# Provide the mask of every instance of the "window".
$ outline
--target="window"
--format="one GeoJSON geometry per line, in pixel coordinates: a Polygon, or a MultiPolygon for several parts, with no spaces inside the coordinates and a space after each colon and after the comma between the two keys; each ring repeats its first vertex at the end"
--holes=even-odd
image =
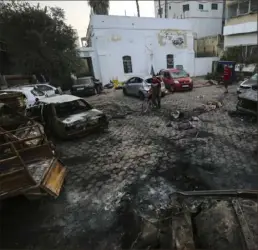
{"type": "Polygon", "coordinates": [[[171,6],[169,6],[169,10],[171,10],[171,6]]]}
{"type": "Polygon", "coordinates": [[[239,10],[238,8],[239,12],[238,14],[240,15],[243,14],[247,14],[249,11],[249,0],[245,0],[243,1],[239,1],[239,10]]]}
{"type": "Polygon", "coordinates": [[[211,4],[211,9],[214,10],[218,10],[218,4],[214,3],[211,4]]]}
{"type": "Polygon", "coordinates": [[[59,103],[55,105],[56,115],[59,117],[64,117],[90,110],[93,108],[85,101],[83,100],[76,100],[74,101],[67,102],[61,103],[59,103]]]}
{"type": "Polygon", "coordinates": [[[123,56],[123,61],[124,73],[132,73],[132,66],[131,57],[129,56],[123,56]]]}
{"type": "Polygon", "coordinates": [[[48,91],[50,91],[54,89],[46,85],[37,85],[36,88],[43,92],[48,91]]]}
{"type": "Polygon", "coordinates": [[[183,78],[188,77],[188,74],[183,70],[179,70],[177,71],[171,72],[172,77],[175,79],[179,78],[183,78]]]}
{"type": "Polygon", "coordinates": [[[203,4],[199,4],[199,10],[203,10],[204,8],[203,4]]]}
{"type": "Polygon", "coordinates": [[[185,4],[184,6],[183,4],[183,12],[188,11],[189,11],[189,4],[185,4]]]}
{"type": "Polygon", "coordinates": [[[143,79],[138,77],[135,78],[135,83],[142,83],[143,81],[143,79]]]}
{"type": "Polygon", "coordinates": [[[258,11],[258,1],[256,0],[250,0],[250,11],[254,12],[257,11],[258,11]]]}
{"type": "Polygon", "coordinates": [[[31,89],[31,93],[35,96],[44,96],[44,93],[41,91],[35,88],[32,90],[31,89]]]}
{"type": "Polygon", "coordinates": [[[166,57],[167,61],[167,68],[173,68],[174,66],[174,58],[172,54],[167,55],[167,59],[166,57]]]}
{"type": "Polygon", "coordinates": [[[231,4],[228,6],[228,10],[227,17],[229,19],[233,17],[236,17],[237,16],[237,12],[238,6],[237,4],[231,4]]]}
{"type": "Polygon", "coordinates": [[[171,77],[169,72],[165,71],[164,74],[164,78],[170,78],[171,77]]]}

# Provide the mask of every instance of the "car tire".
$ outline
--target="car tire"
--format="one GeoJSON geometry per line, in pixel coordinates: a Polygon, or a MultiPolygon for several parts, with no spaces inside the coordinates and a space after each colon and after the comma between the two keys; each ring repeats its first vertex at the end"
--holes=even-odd
{"type": "Polygon", "coordinates": [[[139,96],[140,100],[144,100],[145,99],[145,95],[141,92],[139,92],[139,96]]]}
{"type": "Polygon", "coordinates": [[[128,96],[127,90],[124,88],[123,89],[123,94],[126,96],[128,96]]]}

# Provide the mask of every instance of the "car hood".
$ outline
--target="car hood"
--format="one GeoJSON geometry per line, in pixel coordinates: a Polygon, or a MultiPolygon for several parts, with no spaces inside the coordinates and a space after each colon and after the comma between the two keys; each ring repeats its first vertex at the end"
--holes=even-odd
{"type": "Polygon", "coordinates": [[[246,80],[241,83],[240,86],[245,87],[253,87],[251,86],[257,83],[257,81],[253,80],[249,80],[251,79],[247,80],[246,80]]]}
{"type": "Polygon", "coordinates": [[[190,82],[191,80],[191,78],[189,77],[182,77],[181,78],[177,78],[173,79],[176,81],[183,82],[190,82]]]}
{"type": "Polygon", "coordinates": [[[258,98],[257,91],[251,89],[247,91],[240,95],[239,94],[239,99],[241,99],[257,102],[258,100],[258,98]]]}
{"type": "Polygon", "coordinates": [[[91,110],[84,112],[72,115],[69,116],[63,119],[62,122],[63,123],[67,126],[70,126],[81,123],[86,123],[88,121],[96,119],[102,116],[103,114],[103,112],[99,110],[95,109],[91,109],[91,110]]]}

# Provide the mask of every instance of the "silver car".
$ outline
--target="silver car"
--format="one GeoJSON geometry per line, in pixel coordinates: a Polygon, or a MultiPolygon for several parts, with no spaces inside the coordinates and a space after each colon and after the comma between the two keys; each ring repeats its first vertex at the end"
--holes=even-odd
{"type": "Polygon", "coordinates": [[[251,77],[252,78],[246,79],[241,83],[237,89],[237,92],[238,94],[243,93],[247,90],[251,89],[253,85],[256,85],[257,83],[258,78],[258,74],[257,73],[255,74],[251,77]]]}
{"type": "MultiPolygon", "coordinates": [[[[123,90],[124,95],[130,95],[140,97],[138,98],[142,99],[146,98],[151,87],[152,80],[152,76],[142,77],[135,76],[130,78],[124,83],[123,90]]],[[[166,91],[164,83],[162,81],[161,86],[162,95],[163,97],[166,93],[166,91]]]]}

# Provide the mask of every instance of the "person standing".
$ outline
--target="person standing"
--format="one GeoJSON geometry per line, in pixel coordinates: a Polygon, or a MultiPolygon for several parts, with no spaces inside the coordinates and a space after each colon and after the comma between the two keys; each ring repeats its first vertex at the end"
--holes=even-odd
{"type": "Polygon", "coordinates": [[[153,74],[151,89],[152,87],[152,102],[154,106],[160,108],[161,106],[161,80],[159,79],[154,75],[153,74]]]}
{"type": "Polygon", "coordinates": [[[232,76],[232,73],[230,68],[227,64],[224,68],[224,86],[226,90],[225,93],[228,93],[228,85],[230,84],[232,76]]]}

